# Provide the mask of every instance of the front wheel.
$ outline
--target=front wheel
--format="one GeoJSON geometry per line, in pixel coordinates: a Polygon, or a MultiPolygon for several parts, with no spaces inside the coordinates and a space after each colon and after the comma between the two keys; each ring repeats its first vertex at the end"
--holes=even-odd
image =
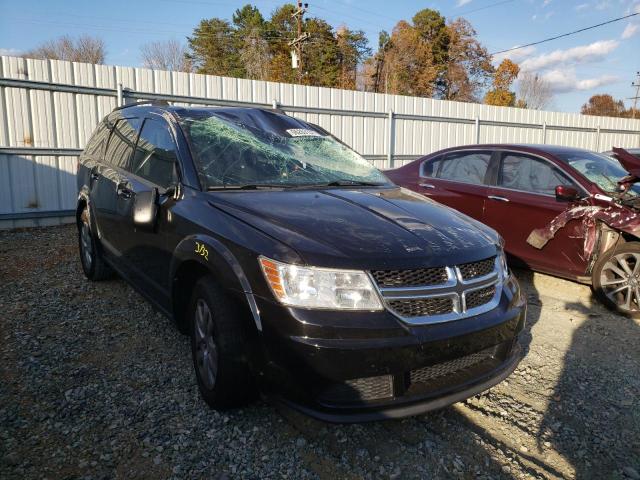
{"type": "Polygon", "coordinates": [[[595,264],[592,275],[592,283],[594,292],[607,307],[627,316],[640,317],[640,243],[634,242],[627,242],[604,253],[595,264]]]}
{"type": "Polygon", "coordinates": [[[79,251],[82,267],[86,277],[90,280],[95,281],[106,279],[112,276],[113,272],[103,259],[102,254],[99,248],[90,226],[88,207],[85,207],[80,216],[80,220],[78,224],[79,251]]]}
{"type": "Polygon", "coordinates": [[[244,351],[246,345],[242,311],[238,306],[216,283],[212,277],[207,276],[199,280],[194,289],[189,310],[192,355],[198,386],[202,397],[211,408],[218,409],[232,408],[246,403],[253,395],[253,383],[244,351]]]}

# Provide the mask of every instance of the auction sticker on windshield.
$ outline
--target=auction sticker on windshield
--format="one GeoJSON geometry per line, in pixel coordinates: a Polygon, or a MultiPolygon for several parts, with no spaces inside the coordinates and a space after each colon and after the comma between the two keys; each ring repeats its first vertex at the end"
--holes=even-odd
{"type": "Polygon", "coordinates": [[[322,136],[317,132],[313,130],[309,129],[287,129],[286,131],[290,136],[295,137],[300,137],[309,136],[318,137],[322,136]]]}

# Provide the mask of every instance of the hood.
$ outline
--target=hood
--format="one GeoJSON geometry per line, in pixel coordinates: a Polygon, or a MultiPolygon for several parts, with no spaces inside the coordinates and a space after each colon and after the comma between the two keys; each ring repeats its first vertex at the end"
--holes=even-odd
{"type": "Polygon", "coordinates": [[[500,237],[493,230],[458,212],[408,190],[396,187],[384,189],[347,189],[343,188],[307,190],[209,192],[210,205],[248,224],[294,249],[302,258],[306,264],[342,268],[376,269],[395,268],[414,268],[458,264],[486,258],[496,254],[500,237]]]}
{"type": "Polygon", "coordinates": [[[629,189],[634,184],[640,181],[640,158],[639,158],[623,149],[614,147],[612,150],[614,158],[616,159],[629,174],[629,175],[618,181],[618,183],[623,191],[629,189]]]}

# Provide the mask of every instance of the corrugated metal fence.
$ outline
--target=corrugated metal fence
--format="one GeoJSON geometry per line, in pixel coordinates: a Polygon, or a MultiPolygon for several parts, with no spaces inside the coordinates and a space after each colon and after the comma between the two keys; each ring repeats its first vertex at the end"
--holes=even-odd
{"type": "Polygon", "coordinates": [[[640,147],[640,120],[634,120],[488,106],[423,98],[390,95],[127,67],[26,59],[2,56],[0,66],[0,228],[55,224],[69,220],[75,206],[76,191],[75,176],[77,157],[99,120],[121,102],[155,99],[185,104],[271,107],[275,104],[286,112],[319,125],[330,131],[381,168],[393,167],[442,148],[463,144],[505,142],[547,143],[603,150],[613,146],[640,147]]]}

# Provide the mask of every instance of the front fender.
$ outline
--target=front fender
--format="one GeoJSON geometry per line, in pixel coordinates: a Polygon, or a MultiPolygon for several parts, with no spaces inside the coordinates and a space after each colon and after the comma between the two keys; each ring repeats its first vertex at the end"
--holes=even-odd
{"type": "Polygon", "coordinates": [[[186,237],[177,245],[172,258],[170,270],[171,279],[174,279],[179,268],[186,261],[196,261],[216,276],[222,282],[225,287],[244,294],[256,325],[257,330],[262,332],[262,325],[257,305],[252,292],[250,284],[238,260],[228,247],[214,237],[201,234],[197,234],[186,237]]]}

